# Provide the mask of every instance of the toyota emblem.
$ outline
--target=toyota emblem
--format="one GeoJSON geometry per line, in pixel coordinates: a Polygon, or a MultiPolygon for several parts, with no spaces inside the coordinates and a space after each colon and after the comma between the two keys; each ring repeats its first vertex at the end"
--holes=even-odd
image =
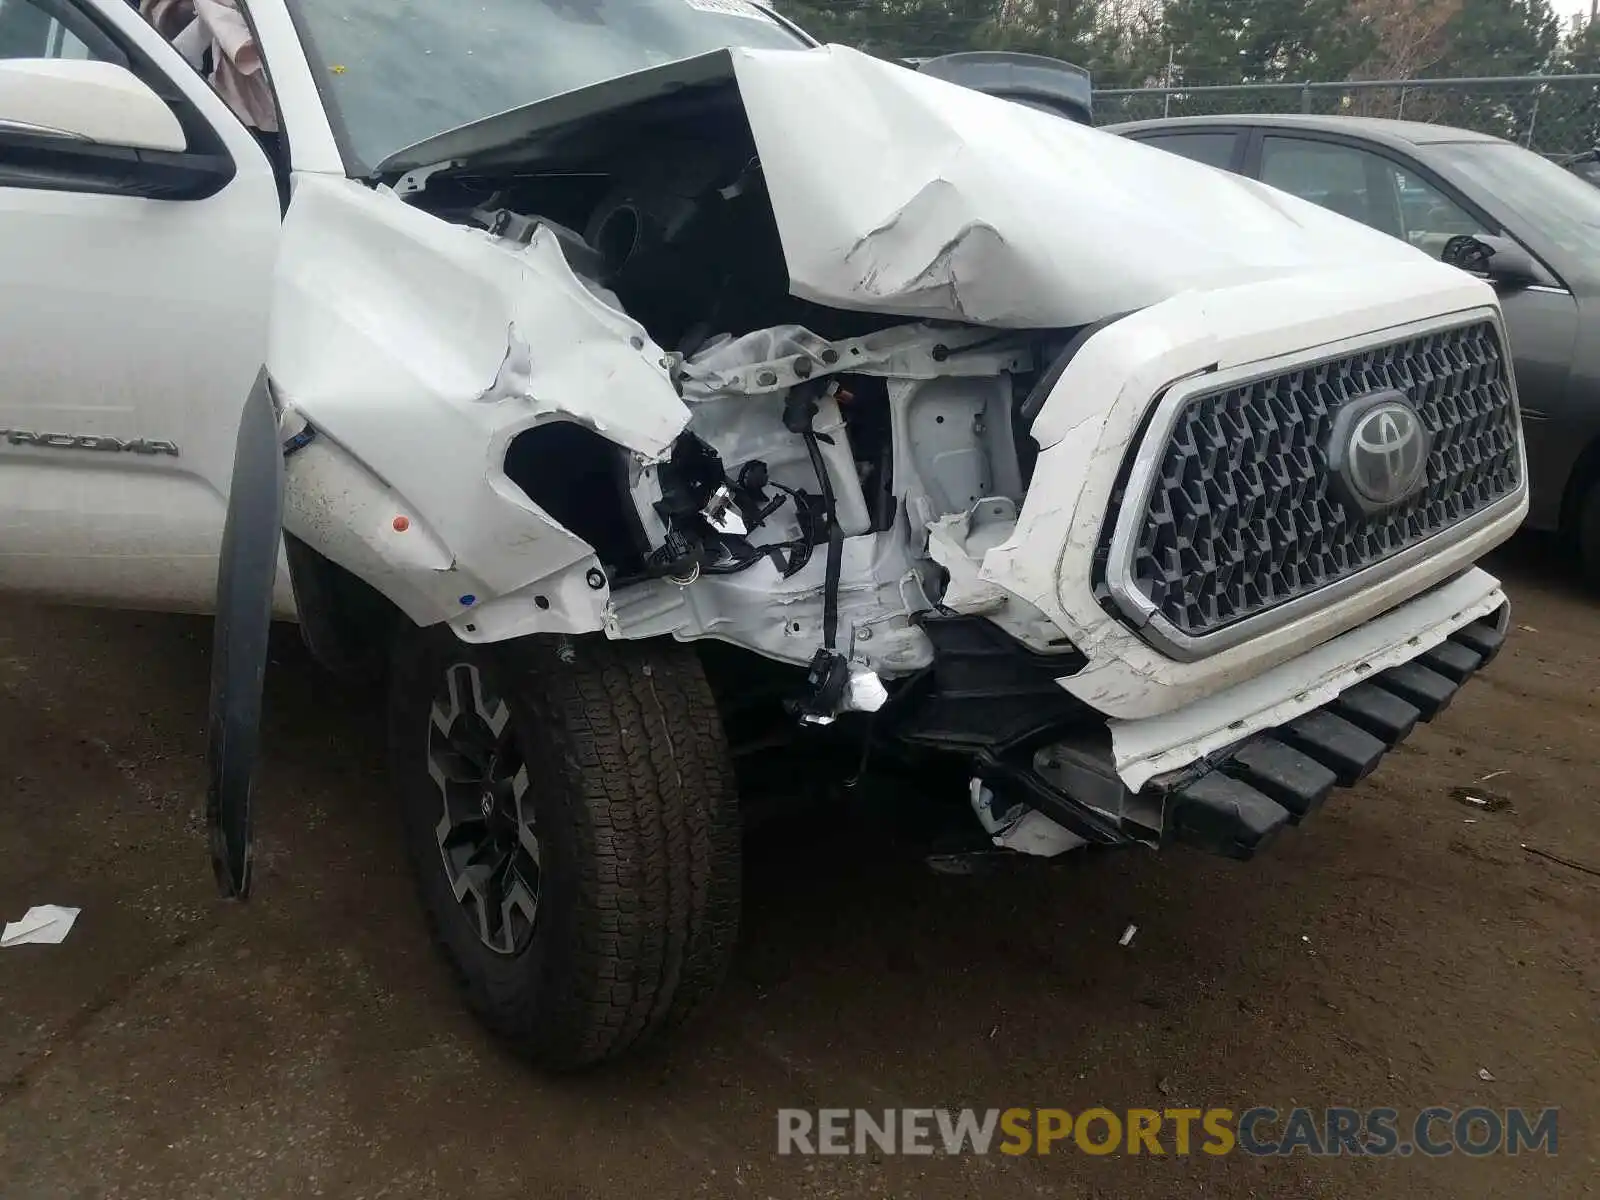
{"type": "Polygon", "coordinates": [[[1338,413],[1329,447],[1329,461],[1349,500],[1365,513],[1374,513],[1398,505],[1416,493],[1424,482],[1431,437],[1414,407],[1398,391],[1389,391],[1352,403],[1338,413]]]}

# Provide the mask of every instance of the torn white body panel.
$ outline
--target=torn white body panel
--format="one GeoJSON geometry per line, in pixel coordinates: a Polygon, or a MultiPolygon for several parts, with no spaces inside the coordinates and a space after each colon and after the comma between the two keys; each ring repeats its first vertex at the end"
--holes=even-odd
{"type": "Polygon", "coordinates": [[[1525,484],[1471,526],[1452,527],[1372,573],[1287,611],[1259,633],[1205,654],[1176,651],[1108,602],[1106,566],[1129,536],[1122,489],[1166,438],[1146,434],[1196,390],[1293,369],[1451,324],[1501,320],[1492,287],[1378,232],[1237,177],[836,47],[804,52],[728,51],[642,73],[457,129],[390,161],[410,171],[412,202],[347,183],[303,182],[286,227],[271,369],[288,410],[309,420],[321,437],[289,461],[288,527],[426,624],[448,620],[464,639],[490,642],[537,632],[718,640],[837,683],[811,721],[878,707],[937,659],[925,618],[979,618],[1008,635],[1029,665],[1058,687],[1112,733],[1113,768],[1131,789],[1321,702],[1363,674],[1412,656],[1504,600],[1492,579],[1463,571],[1517,526],[1527,505],[1525,484]],[[505,464],[514,441],[555,421],[594,431],[616,471],[560,478],[581,500],[563,507],[505,464]],[[707,123],[736,117],[729,145],[679,147],[637,172],[616,152],[648,105],[677,103],[687,90],[707,123]],[[787,277],[750,275],[750,305],[853,331],[829,337],[782,317],[761,325],[695,286],[693,244],[720,280],[760,257],[768,217],[787,277]],[[580,169],[592,135],[596,168],[619,176],[590,210],[560,209],[594,244],[536,217],[536,202],[567,203],[547,176],[580,169]],[[1072,331],[1120,313],[1053,372],[1072,331]],[[680,287],[702,306],[682,315],[660,301],[680,287]],[[629,295],[651,310],[651,322],[629,316],[629,295]]]}
{"type": "Polygon", "coordinates": [[[500,639],[524,633],[599,630],[607,593],[583,581],[598,565],[589,546],[554,523],[504,474],[506,450],[519,432],[553,419],[581,423],[644,460],[664,454],[689,417],[668,376],[663,353],[637,324],[572,275],[554,236],[542,229],[525,245],[446,223],[353,181],[302,180],[285,226],[268,365],[282,404],[312,423],[320,440],[288,461],[287,529],[391,597],[419,624],[449,620],[470,640],[500,639]]]}
{"type": "MultiPolygon", "coordinates": [[[[658,464],[684,430],[713,448],[730,478],[749,463],[789,493],[821,490],[804,442],[785,423],[785,404],[796,387],[823,384],[813,424],[844,537],[836,596],[840,647],[888,681],[926,668],[933,650],[915,618],[931,608],[983,616],[1038,653],[1071,645],[1087,662],[1061,686],[1107,716],[1128,721],[1174,712],[1283,663],[1459,570],[1516,524],[1515,514],[1420,561],[1404,574],[1201,662],[1174,661],[1110,615],[1092,590],[1093,561],[1119,471],[1153,402],[1184,378],[1255,369],[1283,358],[1312,360],[1353,337],[1377,340],[1417,319],[1494,311],[1492,291],[1456,271],[1419,260],[1386,269],[1383,299],[1374,302],[1371,269],[1335,271],[1176,297],[1110,325],[1079,350],[1030,428],[1042,451],[1025,490],[1016,451],[1014,374],[1034,368],[1025,340],[916,324],[834,342],[795,326],[713,340],[681,365],[681,401],[661,350],[591,283],[575,277],[551,237],[521,245],[436,221],[386,196],[352,188],[312,196],[291,224],[284,311],[274,339],[276,377],[286,402],[324,435],[289,462],[288,528],[390,596],[419,624],[449,619],[463,637],[490,642],[535,631],[719,639],[780,661],[804,666],[824,642],[825,556],[819,548],[787,575],[774,557],[726,575],[688,568],[614,587],[592,585],[600,562],[587,541],[547,517],[504,472],[505,453],[514,435],[552,417],[580,421],[634,454],[633,504],[650,545],[665,542],[658,464]],[[884,407],[894,494],[867,497],[845,409],[884,407]],[[395,333],[384,318],[404,287],[424,287],[435,297],[452,284],[466,291],[426,334],[395,333]],[[390,276],[387,239],[408,240],[413,223],[427,228],[428,250],[402,281],[390,276]],[[493,295],[510,341],[503,348],[455,313],[480,311],[493,295]],[[324,315],[315,297],[359,291],[374,299],[324,315]],[[834,379],[881,380],[882,395],[854,397],[834,379]],[[456,321],[472,329],[456,346],[442,341],[456,321]],[[321,348],[354,321],[359,337],[321,348]]],[[[799,508],[789,503],[743,534],[758,552],[805,540],[799,508]]]]}
{"type": "Polygon", "coordinates": [[[1404,243],[1262,185],[1043,112],[908,70],[841,46],[812,52],[733,50],[738,83],[769,183],[794,292],[811,300],[846,307],[1018,328],[1078,325],[1161,301],[1182,291],[1221,288],[1364,262],[1369,267],[1426,260],[1404,243]]]}

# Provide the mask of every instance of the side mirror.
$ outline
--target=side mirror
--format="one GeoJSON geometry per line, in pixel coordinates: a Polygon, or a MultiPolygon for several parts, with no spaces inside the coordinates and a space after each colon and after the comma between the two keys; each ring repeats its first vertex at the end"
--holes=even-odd
{"type": "Polygon", "coordinates": [[[1532,256],[1518,243],[1508,238],[1484,234],[1454,236],[1447,241],[1441,254],[1441,261],[1485,278],[1503,288],[1521,288],[1547,282],[1546,274],[1532,256]]]}
{"type": "Polygon", "coordinates": [[[82,59],[0,59],[0,133],[24,134],[126,149],[183,153],[188,142],[177,117],[160,97],[133,73],[117,64],[82,59]]]}

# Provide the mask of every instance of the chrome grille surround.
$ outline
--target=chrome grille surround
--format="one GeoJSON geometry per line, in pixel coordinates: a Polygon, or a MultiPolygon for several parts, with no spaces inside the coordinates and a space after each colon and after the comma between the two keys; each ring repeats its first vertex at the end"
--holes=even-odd
{"type": "Polygon", "coordinates": [[[1184,378],[1166,389],[1129,463],[1107,519],[1103,575],[1095,582],[1110,610],[1151,644],[1179,662],[1203,658],[1378,584],[1515,509],[1526,493],[1526,471],[1514,379],[1499,313],[1478,309],[1391,328],[1277,359],[1184,378]],[[1425,480],[1417,494],[1388,511],[1365,517],[1342,504],[1330,489],[1326,440],[1340,406],[1388,389],[1400,391],[1416,409],[1432,437],[1425,480]]]}

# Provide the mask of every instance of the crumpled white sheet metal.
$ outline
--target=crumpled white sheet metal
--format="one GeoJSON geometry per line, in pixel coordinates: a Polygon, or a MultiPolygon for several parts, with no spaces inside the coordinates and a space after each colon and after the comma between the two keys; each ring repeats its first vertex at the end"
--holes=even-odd
{"type": "Polygon", "coordinates": [[[389,596],[420,625],[451,618],[468,640],[496,640],[532,632],[583,632],[601,628],[608,591],[585,582],[597,565],[591,547],[549,518],[504,473],[506,449],[520,432],[551,419],[580,422],[647,461],[664,455],[690,416],[670,380],[663,352],[639,325],[573,274],[554,235],[543,228],[524,246],[444,222],[389,195],[346,180],[302,179],[284,229],[268,363],[280,401],[318,429],[318,441],[288,460],[285,528],[389,596]]]}
{"type": "Polygon", "coordinates": [[[837,307],[1020,328],[1073,326],[1161,301],[1182,291],[1221,287],[1319,269],[1415,261],[1426,256],[1401,241],[1273,189],[1134,141],[930,77],[837,45],[806,51],[732,50],[733,65],[772,199],[794,295],[837,307]]]}
{"type": "Polygon", "coordinates": [[[1013,328],[1068,328],[1156,303],[1182,293],[1348,267],[1417,262],[1429,256],[1398,239],[1259,183],[1011,101],[987,95],[839,45],[800,50],[728,49],[670,63],[501,113],[441,134],[393,155],[379,169],[426,175],[433,166],[464,162],[506,164],[543,154],[547,136],[631,105],[657,103],[686,88],[736,85],[765,175],[794,295],[837,308],[1013,328]]]}
{"type": "Polygon", "coordinates": [[[1157,776],[1178,769],[1267,729],[1272,729],[1325,704],[1362,679],[1412,659],[1444,641],[1452,632],[1501,608],[1507,600],[1497,578],[1476,567],[1457,578],[1287,662],[1240,681],[1197,702],[1143,719],[1109,721],[1118,776],[1135,792],[1157,776]]]}

